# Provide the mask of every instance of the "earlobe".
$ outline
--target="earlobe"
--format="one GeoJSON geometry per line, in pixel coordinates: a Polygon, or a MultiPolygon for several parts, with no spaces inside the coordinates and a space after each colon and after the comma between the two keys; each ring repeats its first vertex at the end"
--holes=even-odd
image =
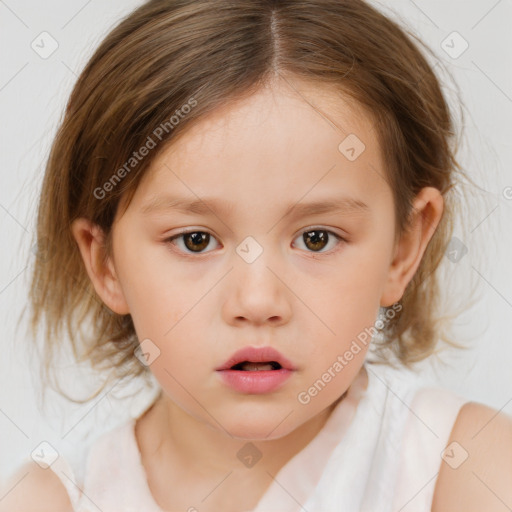
{"type": "Polygon", "coordinates": [[[101,229],[87,219],[83,218],[79,218],[72,222],[71,229],[72,233],[77,243],[88,275],[97,293],[108,308],[118,314],[128,314],[129,310],[112,260],[106,253],[105,246],[105,235],[101,229]]]}
{"type": "Polygon", "coordinates": [[[417,195],[414,200],[408,229],[403,232],[395,248],[394,256],[389,268],[387,280],[383,292],[380,305],[384,307],[392,305],[401,299],[407,286],[412,279],[420,264],[428,244],[432,237],[442,217],[444,202],[441,193],[433,187],[424,187],[417,195]]]}

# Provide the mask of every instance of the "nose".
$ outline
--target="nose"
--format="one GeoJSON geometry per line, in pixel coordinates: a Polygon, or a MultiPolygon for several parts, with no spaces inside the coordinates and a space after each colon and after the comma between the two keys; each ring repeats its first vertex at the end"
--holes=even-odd
{"type": "Polygon", "coordinates": [[[291,299],[292,293],[287,286],[286,280],[275,263],[270,262],[265,256],[265,252],[255,261],[248,263],[239,258],[230,274],[230,284],[227,297],[223,307],[223,313],[225,321],[232,325],[252,324],[257,325],[269,324],[273,326],[283,325],[288,322],[291,316],[291,299]]]}

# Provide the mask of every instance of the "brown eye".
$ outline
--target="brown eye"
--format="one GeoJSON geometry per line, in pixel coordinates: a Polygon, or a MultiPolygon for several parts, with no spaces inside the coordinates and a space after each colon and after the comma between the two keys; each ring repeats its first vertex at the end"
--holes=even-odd
{"type": "Polygon", "coordinates": [[[207,232],[199,231],[191,231],[187,232],[183,232],[167,239],[166,242],[178,247],[180,252],[187,254],[209,252],[204,250],[209,246],[211,241],[216,239],[207,232]]]}
{"type": "Polygon", "coordinates": [[[347,242],[344,238],[336,234],[329,230],[317,228],[304,231],[300,236],[296,238],[299,247],[304,249],[306,252],[321,253],[330,253],[337,249],[337,246],[342,242],[347,242]],[[302,245],[305,247],[300,247],[302,245]]]}
{"type": "Polygon", "coordinates": [[[307,247],[315,251],[319,251],[323,249],[327,244],[329,240],[329,236],[326,231],[318,230],[314,230],[312,231],[308,231],[303,234],[303,239],[307,247]]]}
{"type": "Polygon", "coordinates": [[[203,232],[194,232],[190,233],[183,234],[185,246],[190,250],[194,252],[199,252],[208,246],[210,238],[210,234],[203,232]]]}

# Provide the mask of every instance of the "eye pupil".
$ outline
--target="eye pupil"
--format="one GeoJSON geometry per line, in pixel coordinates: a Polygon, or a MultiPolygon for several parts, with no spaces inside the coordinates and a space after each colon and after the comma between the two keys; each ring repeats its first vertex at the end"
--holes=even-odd
{"type": "Polygon", "coordinates": [[[194,252],[199,252],[208,246],[209,242],[210,234],[203,232],[193,232],[191,233],[184,234],[184,240],[186,247],[190,250],[194,252]]]}
{"type": "Polygon", "coordinates": [[[306,245],[313,250],[319,250],[323,248],[327,244],[328,240],[328,235],[326,231],[318,230],[314,230],[312,231],[308,231],[303,234],[303,238],[306,245]],[[310,242],[313,247],[310,247],[310,242]]]}

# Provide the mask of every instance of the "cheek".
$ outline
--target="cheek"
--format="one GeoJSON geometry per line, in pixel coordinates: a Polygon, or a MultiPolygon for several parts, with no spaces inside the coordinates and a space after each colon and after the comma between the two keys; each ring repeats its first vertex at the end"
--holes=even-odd
{"type": "Polygon", "coordinates": [[[160,337],[172,327],[183,315],[183,290],[179,286],[179,277],[173,267],[164,261],[165,250],[149,250],[148,244],[124,243],[119,239],[118,255],[116,259],[116,268],[122,291],[129,308],[139,339],[145,338],[160,337]]]}
{"type": "MultiPolygon", "coordinates": [[[[303,322],[308,338],[316,341],[310,345],[308,360],[314,362],[316,372],[325,372],[324,367],[328,367],[336,361],[337,356],[347,353],[347,357],[355,361],[349,365],[354,368],[361,364],[374,332],[374,325],[379,311],[380,299],[387,273],[392,245],[385,237],[376,234],[348,249],[336,265],[329,266],[326,272],[330,277],[316,275],[316,287],[308,281],[309,292],[306,287],[298,292],[298,296],[305,297],[310,310],[303,312],[304,318],[311,318],[303,322]],[[313,318],[313,312],[317,318],[313,318]]],[[[344,370],[345,375],[351,372],[344,370]]]]}
{"type": "Polygon", "coordinates": [[[387,249],[374,242],[368,242],[357,246],[353,246],[341,257],[336,265],[329,266],[323,276],[316,276],[316,286],[309,281],[309,292],[305,289],[301,292],[303,297],[313,299],[315,312],[337,331],[353,330],[358,326],[362,328],[372,325],[378,312],[382,290],[386,279],[389,265],[387,257],[387,249]]]}
{"type": "Polygon", "coordinates": [[[169,374],[165,370],[180,379],[193,368],[209,367],[212,363],[210,354],[204,350],[204,332],[199,332],[204,322],[205,309],[213,298],[206,296],[214,281],[200,277],[197,272],[190,276],[183,272],[183,266],[172,264],[171,259],[164,248],[138,246],[129,251],[119,261],[119,276],[139,341],[149,339],[155,345],[150,345],[158,356],[150,368],[157,378],[167,383],[165,387],[172,384],[169,374]]]}

